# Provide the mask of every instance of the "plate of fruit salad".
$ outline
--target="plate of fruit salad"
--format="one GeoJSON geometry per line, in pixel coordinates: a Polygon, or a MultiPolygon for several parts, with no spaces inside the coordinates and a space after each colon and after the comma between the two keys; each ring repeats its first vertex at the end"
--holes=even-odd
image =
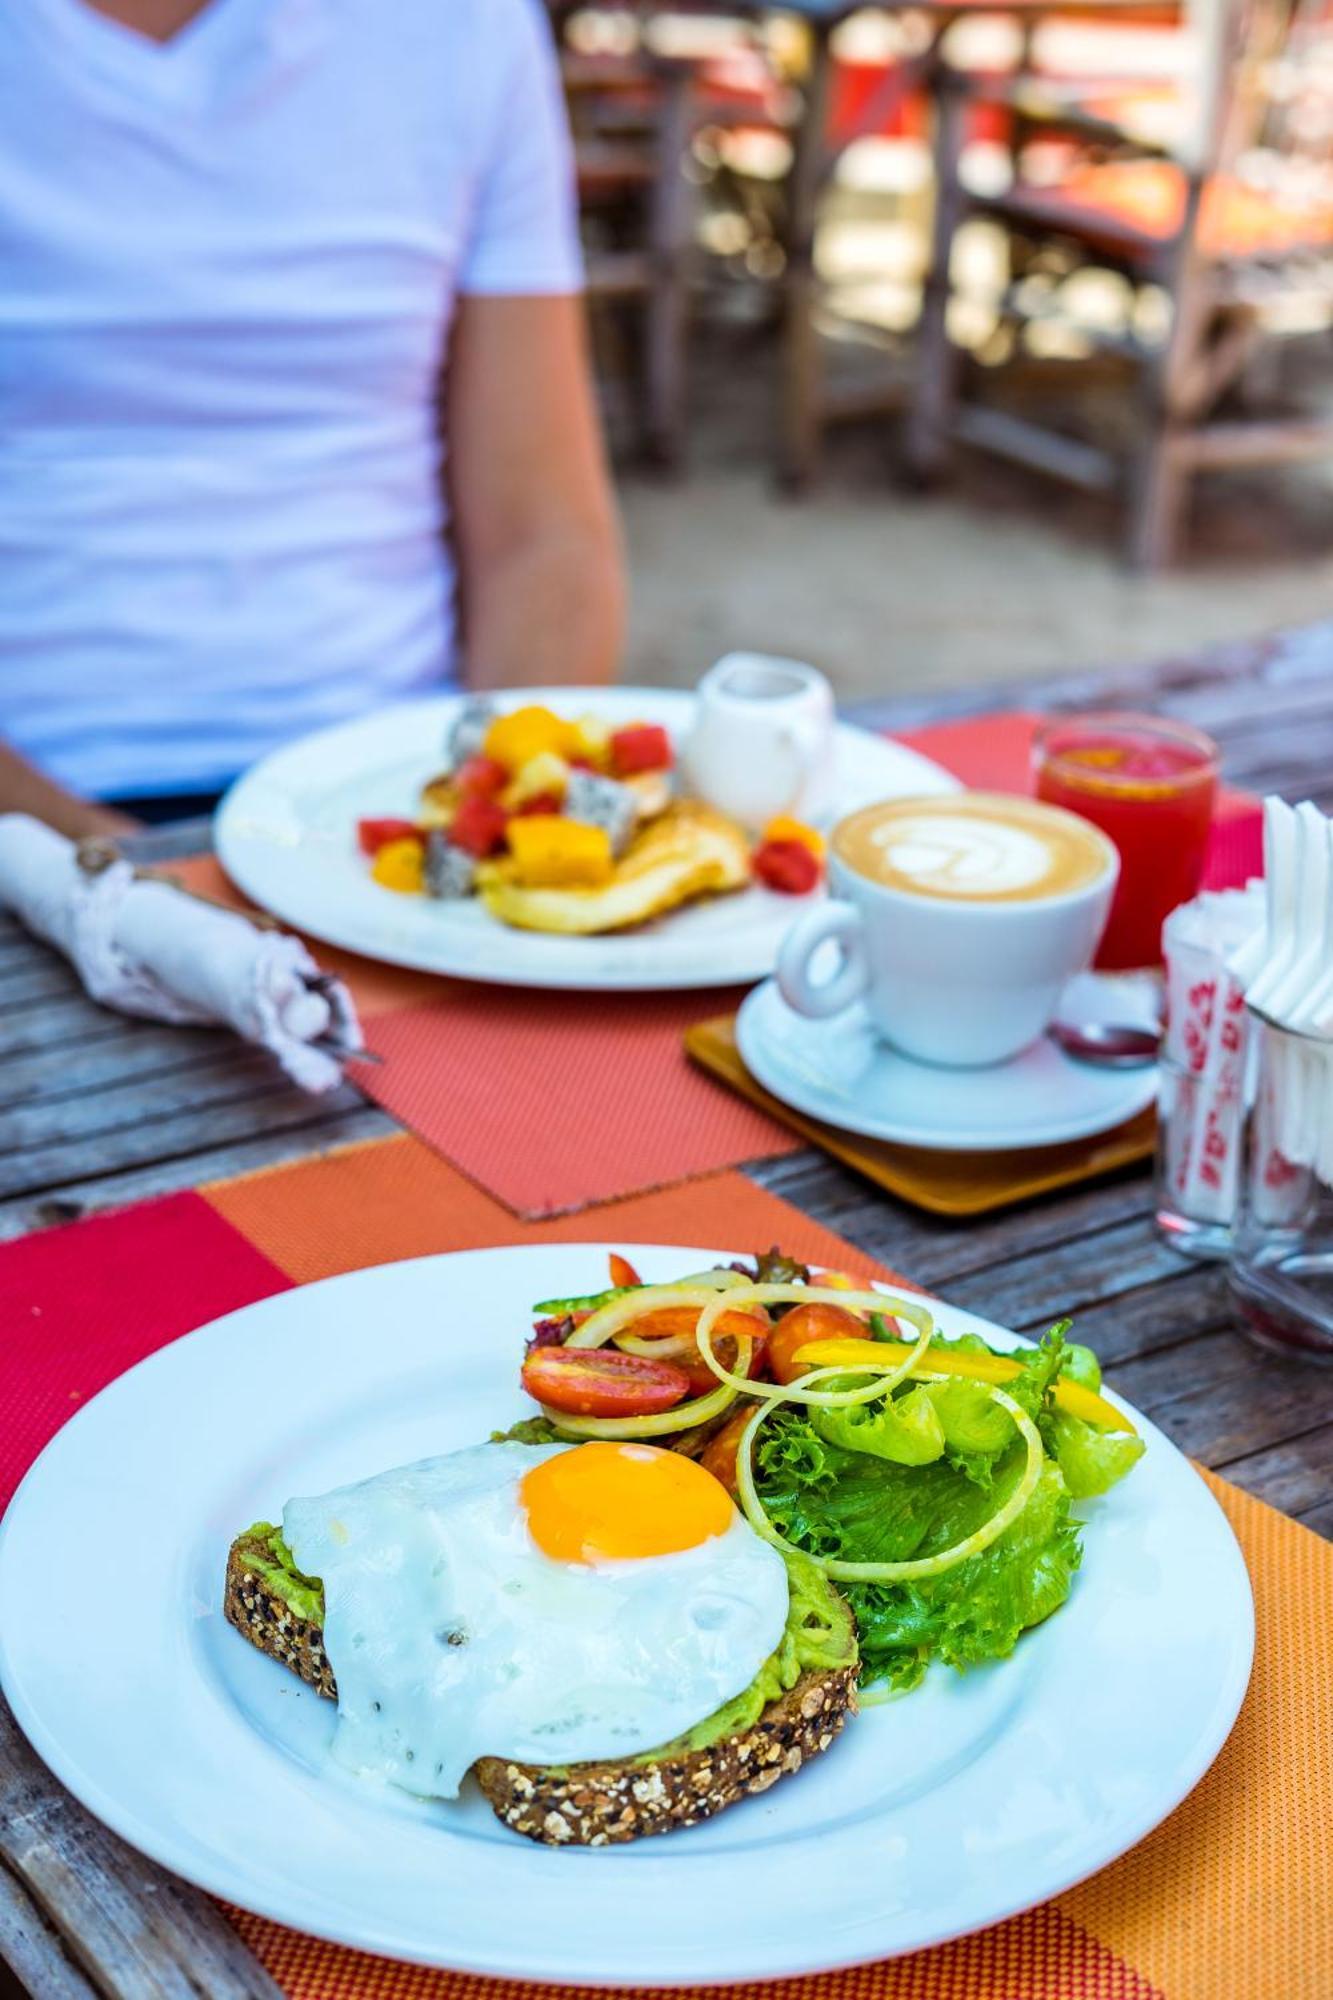
{"type": "MultiPolygon", "coordinates": [[[[785,814],[754,833],[688,793],[677,760],[695,705],[689,693],[639,688],[565,688],[512,691],[485,698],[454,694],[391,709],[315,734],[268,757],[240,779],[221,804],[216,827],[217,852],[232,878],[253,901],[315,938],[395,964],[495,983],[557,988],[664,990],[754,981],[770,973],[783,932],[807,899],[824,890],[824,827],[785,814]]],[[[955,781],[928,760],[871,732],[840,723],[835,730],[830,819],[880,798],[953,789],[955,781]]]]}

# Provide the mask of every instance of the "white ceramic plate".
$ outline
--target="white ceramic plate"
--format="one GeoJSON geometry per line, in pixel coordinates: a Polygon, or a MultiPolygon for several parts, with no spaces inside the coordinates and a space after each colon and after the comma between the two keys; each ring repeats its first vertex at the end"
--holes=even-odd
{"type": "MultiPolygon", "coordinates": [[[[0,1533],[0,1681],[23,1729],[59,1778],[102,1820],[164,1865],[226,1899],[296,1928],[381,1953],[485,1974],[586,1983],[666,1984],[779,1977],[902,1953],[995,1921],[1058,1892],[1138,1842],[1199,1781],[1229,1732],[1247,1684],[1252,1650],[1252,1602],[1240,1552],[1205,1486],[1165,1438],[1139,1419],[1150,1448],[1130,1479],[1093,1510],[1071,1602],[1003,1663],[962,1677],[941,1669],[909,1697],[865,1713],[809,1768],[697,1828],[609,1850],[548,1851],[507,1832],[478,1797],[432,1807],[336,1774],[326,1758],[332,1710],[228,1627],[218,1609],[227,1547],[236,1532],[286,1500],[473,1442],[525,1411],[515,1374],[533,1299],[592,1289],[605,1271],[604,1248],[567,1245],[487,1250],[384,1266],[283,1293],[224,1318],[154,1355],[99,1395],[55,1438],[22,1485],[0,1533]]],[[[628,1246],[647,1277],[684,1276],[716,1252],[628,1246]]],[[[947,1332],[975,1326],[1004,1346],[1013,1340],[957,1309],[940,1308],[947,1332]]]]}
{"type": "MultiPolygon", "coordinates": [[[[605,990],[683,989],[753,981],[771,972],[783,934],[805,902],[758,888],[689,906],[636,931],[599,938],[565,938],[520,931],[497,922],[476,900],[447,904],[395,894],[376,885],[356,847],[355,822],[362,816],[413,816],[420,785],[443,765],[447,731],[464,697],[455,694],[399,707],[309,736],[265,759],[236,783],[220,806],[215,828],[217,853],[231,877],[253,901],[309,935],[374,958],[431,972],[508,985],[605,990]]],[[[835,735],[834,817],[880,798],[957,790],[956,781],[928,759],[870,732],[839,724],[835,735]]],[[[679,744],[692,717],[692,694],[639,688],[530,689],[504,700],[546,702],[565,715],[594,710],[618,723],[638,719],[663,723],[679,744]]]]}
{"type": "Polygon", "coordinates": [[[1111,1130],[1154,1102],[1157,1088],[1157,1065],[1122,1071],[1076,1062],[1046,1038],[1008,1063],[977,1069],[950,1069],[914,1060],[887,1046],[876,1036],[861,1004],[833,1018],[814,1021],[789,1008],[771,979],[747,995],[737,1019],[737,1044],[746,1066],[767,1091],[809,1116],[861,1135],[944,1151],[997,1152],[1052,1145],[1111,1130]]]}

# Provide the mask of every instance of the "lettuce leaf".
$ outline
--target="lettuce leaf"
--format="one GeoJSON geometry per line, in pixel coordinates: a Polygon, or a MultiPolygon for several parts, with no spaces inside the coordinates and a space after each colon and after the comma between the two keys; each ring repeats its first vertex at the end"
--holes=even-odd
{"type": "Polygon", "coordinates": [[[1057,1411],[1050,1418],[1046,1445],[1059,1466],[1069,1492],[1075,1500],[1102,1496],[1132,1469],[1146,1449],[1142,1438],[1133,1433],[1101,1431],[1082,1419],[1057,1411]]]}
{"type": "Polygon", "coordinates": [[[810,1421],[817,1435],[826,1443],[904,1465],[925,1465],[943,1456],[946,1436],[928,1385],[918,1385],[892,1398],[845,1408],[812,1409],[810,1421]]]}
{"type": "Polygon", "coordinates": [[[960,1670],[1010,1655],[1023,1631],[1043,1621],[1066,1602],[1081,1556],[1078,1529],[1069,1519],[1069,1498],[1057,1466],[1046,1464],[1031,1499],[1010,1528],[990,1548],[940,1576],[915,1583],[844,1585],[858,1626],[864,1681],[883,1680],[900,1689],[916,1685],[933,1657],[960,1670]]]}
{"type": "Polygon", "coordinates": [[[1012,1419],[981,1386],[959,1378],[929,1384],[927,1389],[940,1421],[949,1462],[977,1484],[988,1489],[992,1485],[997,1459],[1013,1444],[1014,1430],[1012,1419]]]}
{"type": "MultiPolygon", "coordinates": [[[[812,1417],[793,1409],[776,1412],[758,1442],[757,1466],[760,1497],[782,1535],[810,1553],[853,1561],[895,1561],[936,1554],[982,1526],[1015,1488],[1026,1456],[1010,1425],[1003,1450],[973,1455],[987,1467],[987,1484],[944,1457],[915,1467],[842,1446],[818,1434],[812,1417]]],[[[1020,1517],[990,1548],[938,1577],[914,1583],[841,1585],[858,1623],[864,1681],[912,1687],[934,1657],[960,1668],[1008,1655],[1023,1630],[1047,1617],[1066,1600],[1079,1559],[1078,1527],[1070,1520],[1070,1497],[1058,1465],[1050,1461],[1020,1517]]],[[[1045,1355],[1024,1387],[1039,1400],[1059,1356],[1045,1355]]]]}

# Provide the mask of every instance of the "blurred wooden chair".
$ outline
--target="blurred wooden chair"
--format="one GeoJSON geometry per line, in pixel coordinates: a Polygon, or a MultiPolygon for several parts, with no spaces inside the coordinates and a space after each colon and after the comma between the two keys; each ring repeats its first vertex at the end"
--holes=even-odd
{"type": "Polygon", "coordinates": [[[686,170],[693,126],[691,65],[660,59],[640,49],[623,56],[586,56],[565,50],[562,68],[573,133],[578,197],[585,241],[586,291],[590,313],[635,325],[633,367],[637,382],[638,427],[644,456],[666,470],[678,466],[684,454],[690,278],[694,247],[695,198],[686,170]]]}
{"type": "MultiPolygon", "coordinates": [[[[951,441],[960,440],[1092,490],[1123,494],[1128,503],[1128,553],[1135,565],[1151,569],[1170,559],[1191,479],[1203,469],[1287,463],[1333,455],[1333,415],[1254,415],[1222,408],[1275,328],[1303,302],[1333,306],[1333,24],[1326,0],[1214,0],[1203,21],[1201,110],[1195,145],[1173,148],[1136,141],[1094,101],[1066,102],[1021,80],[966,83],[951,71],[942,75],[937,128],[937,198],[932,259],[921,325],[918,382],[907,430],[908,465],[922,481],[938,475],[951,441]],[[1170,304],[1165,336],[1153,342],[1132,329],[1102,341],[1133,362],[1138,376],[1133,431],[1118,450],[974,396],[981,370],[966,367],[948,329],[953,245],[962,222],[976,214],[996,219],[1028,256],[1055,247],[1122,274],[1139,291],[1160,286],[1170,304]],[[1051,185],[1025,178],[1021,151],[1016,180],[1004,193],[982,194],[966,187],[961,169],[969,106],[978,98],[1008,105],[1020,121],[1023,148],[1036,136],[1068,142],[1070,161],[1051,185]]],[[[1012,279],[1000,312],[1015,330],[1031,323],[1031,288],[1012,279]]]]}

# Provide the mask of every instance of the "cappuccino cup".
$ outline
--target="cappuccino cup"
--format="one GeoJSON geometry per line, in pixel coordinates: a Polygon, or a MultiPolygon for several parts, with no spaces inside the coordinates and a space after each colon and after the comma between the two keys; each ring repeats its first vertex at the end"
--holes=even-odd
{"type": "Polygon", "coordinates": [[[861,1001],[879,1035],[908,1056],[944,1066],[979,1067],[1008,1060],[1036,1041],[1051,1021],[1065,983],[1090,963],[1105,925],[1120,866],[1115,846],[1097,827],[1069,812],[1037,801],[981,791],[897,799],[859,809],[836,824],[829,845],[830,899],[797,921],[782,944],[777,971],[779,990],[792,1009],[813,1018],[828,1018],[861,1001]],[[838,946],[842,960],[829,978],[816,977],[830,944],[838,946]]]}

